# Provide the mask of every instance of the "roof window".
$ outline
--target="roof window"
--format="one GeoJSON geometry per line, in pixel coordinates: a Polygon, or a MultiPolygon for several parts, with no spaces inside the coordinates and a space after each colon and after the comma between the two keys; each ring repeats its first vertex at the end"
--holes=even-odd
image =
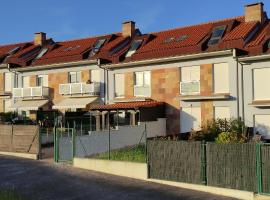
{"type": "Polygon", "coordinates": [[[74,50],[80,48],[80,45],[76,45],[78,46],[73,46],[67,47],[63,50],[65,51],[69,51],[74,50]]]}
{"type": "Polygon", "coordinates": [[[96,54],[100,49],[106,41],[106,39],[100,39],[96,41],[92,48],[90,52],[90,56],[92,56],[96,54]]]}
{"type": "Polygon", "coordinates": [[[208,40],[208,45],[213,45],[217,44],[222,37],[225,31],[226,27],[225,25],[223,26],[218,26],[213,29],[211,37],[209,41],[208,40]]]}
{"type": "Polygon", "coordinates": [[[43,49],[42,49],[35,59],[39,59],[40,58],[45,54],[47,53],[48,49],[49,48],[45,48],[43,49]]]}
{"type": "Polygon", "coordinates": [[[131,45],[131,46],[126,54],[126,57],[131,57],[136,51],[140,46],[142,44],[142,40],[134,40],[131,45]]]}
{"type": "Polygon", "coordinates": [[[26,53],[21,56],[20,57],[20,58],[25,59],[26,59],[32,56],[40,51],[40,47],[39,47],[37,48],[36,48],[26,53]]]}
{"type": "Polygon", "coordinates": [[[164,42],[166,43],[175,42],[173,41],[180,42],[184,40],[189,36],[185,35],[181,35],[177,37],[175,37],[171,36],[166,38],[164,42]]]}
{"type": "Polygon", "coordinates": [[[128,44],[130,40],[128,39],[126,39],[118,45],[109,52],[110,57],[111,56],[116,53],[120,51],[122,49],[127,45],[128,45],[128,44]]]}
{"type": "Polygon", "coordinates": [[[8,52],[8,55],[12,55],[19,51],[21,47],[18,46],[12,49],[8,52]]]}

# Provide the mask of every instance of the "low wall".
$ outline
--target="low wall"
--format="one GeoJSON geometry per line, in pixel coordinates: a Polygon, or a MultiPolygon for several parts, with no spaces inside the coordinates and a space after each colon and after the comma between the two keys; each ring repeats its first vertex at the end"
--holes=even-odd
{"type": "Polygon", "coordinates": [[[96,171],[100,172],[105,173],[121,176],[138,179],[146,180],[147,178],[147,165],[148,164],[144,163],[126,162],[120,161],[100,160],[96,159],[81,158],[77,158],[75,157],[73,161],[73,166],[79,168],[96,171]]]}

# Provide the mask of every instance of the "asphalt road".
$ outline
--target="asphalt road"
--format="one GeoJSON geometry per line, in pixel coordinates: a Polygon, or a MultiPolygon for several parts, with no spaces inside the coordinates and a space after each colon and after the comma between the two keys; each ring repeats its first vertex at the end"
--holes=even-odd
{"type": "Polygon", "coordinates": [[[177,200],[228,200],[234,198],[230,198],[213,195],[206,193],[189,190],[152,183],[126,178],[104,174],[86,170],[76,169],[69,166],[49,163],[49,162],[29,160],[11,157],[0,156],[0,188],[13,188],[27,198],[35,200],[117,200],[177,200]]]}

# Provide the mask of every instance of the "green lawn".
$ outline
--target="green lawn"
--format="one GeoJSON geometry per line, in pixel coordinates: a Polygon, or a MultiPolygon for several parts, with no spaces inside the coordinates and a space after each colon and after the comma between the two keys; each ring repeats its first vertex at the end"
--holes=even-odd
{"type": "Polygon", "coordinates": [[[20,197],[15,191],[11,189],[5,190],[0,189],[0,200],[24,200],[24,198],[20,197]]]}
{"type": "MultiPolygon", "coordinates": [[[[113,160],[121,161],[138,162],[142,162],[140,163],[146,162],[146,157],[145,153],[146,149],[145,150],[145,145],[136,145],[138,146],[129,147],[116,150],[112,150],[110,154],[110,159],[113,160]]],[[[109,159],[109,152],[105,152],[105,153],[98,154],[94,156],[93,157],[93,158],[100,159],[109,159]]]]}

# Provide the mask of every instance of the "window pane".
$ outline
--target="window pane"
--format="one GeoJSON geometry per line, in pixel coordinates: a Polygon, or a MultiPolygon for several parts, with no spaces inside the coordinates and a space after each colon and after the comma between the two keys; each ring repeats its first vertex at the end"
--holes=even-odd
{"type": "Polygon", "coordinates": [[[217,93],[229,93],[229,68],[227,63],[221,63],[219,64],[214,64],[214,92],[217,93]]]}
{"type": "Polygon", "coordinates": [[[126,57],[129,57],[134,54],[141,44],[142,42],[142,40],[136,40],[132,42],[131,46],[126,55],[126,57]]]}
{"type": "Polygon", "coordinates": [[[184,82],[195,81],[199,81],[200,79],[200,66],[192,66],[190,67],[182,67],[181,70],[181,81],[184,82]]]}
{"type": "Polygon", "coordinates": [[[145,71],[144,74],[144,86],[150,86],[151,82],[151,75],[150,71],[145,71]]]}
{"type": "Polygon", "coordinates": [[[199,107],[183,107],[180,112],[181,112],[180,121],[181,127],[180,125],[181,133],[191,132],[189,131],[193,130],[200,130],[201,128],[201,108],[199,107]]]}
{"type": "Polygon", "coordinates": [[[91,70],[91,82],[100,82],[100,70],[91,70]]]}
{"type": "Polygon", "coordinates": [[[264,68],[260,69],[254,69],[253,73],[253,77],[254,95],[254,100],[270,100],[270,90],[267,86],[267,88],[264,86],[268,85],[270,78],[270,68],[264,68]]]}
{"type": "Polygon", "coordinates": [[[125,80],[124,79],[124,74],[115,74],[115,97],[123,97],[124,95],[124,91],[125,87],[124,86],[125,82],[124,84],[125,80]]]}
{"type": "Polygon", "coordinates": [[[144,73],[142,72],[135,72],[135,85],[138,86],[143,86],[144,82],[144,73]]]}
{"type": "Polygon", "coordinates": [[[69,72],[69,83],[76,83],[76,81],[77,77],[76,72],[69,72]]]}
{"type": "Polygon", "coordinates": [[[29,76],[25,76],[21,78],[23,78],[23,87],[25,88],[30,87],[30,77],[29,76]]]}
{"type": "Polygon", "coordinates": [[[81,71],[80,71],[76,73],[76,82],[79,83],[81,82],[81,71]]]}
{"type": "Polygon", "coordinates": [[[5,78],[5,84],[4,82],[5,86],[5,91],[7,92],[11,92],[12,88],[12,84],[13,86],[12,81],[13,80],[12,75],[14,74],[10,73],[6,73],[4,74],[5,78]]]}

